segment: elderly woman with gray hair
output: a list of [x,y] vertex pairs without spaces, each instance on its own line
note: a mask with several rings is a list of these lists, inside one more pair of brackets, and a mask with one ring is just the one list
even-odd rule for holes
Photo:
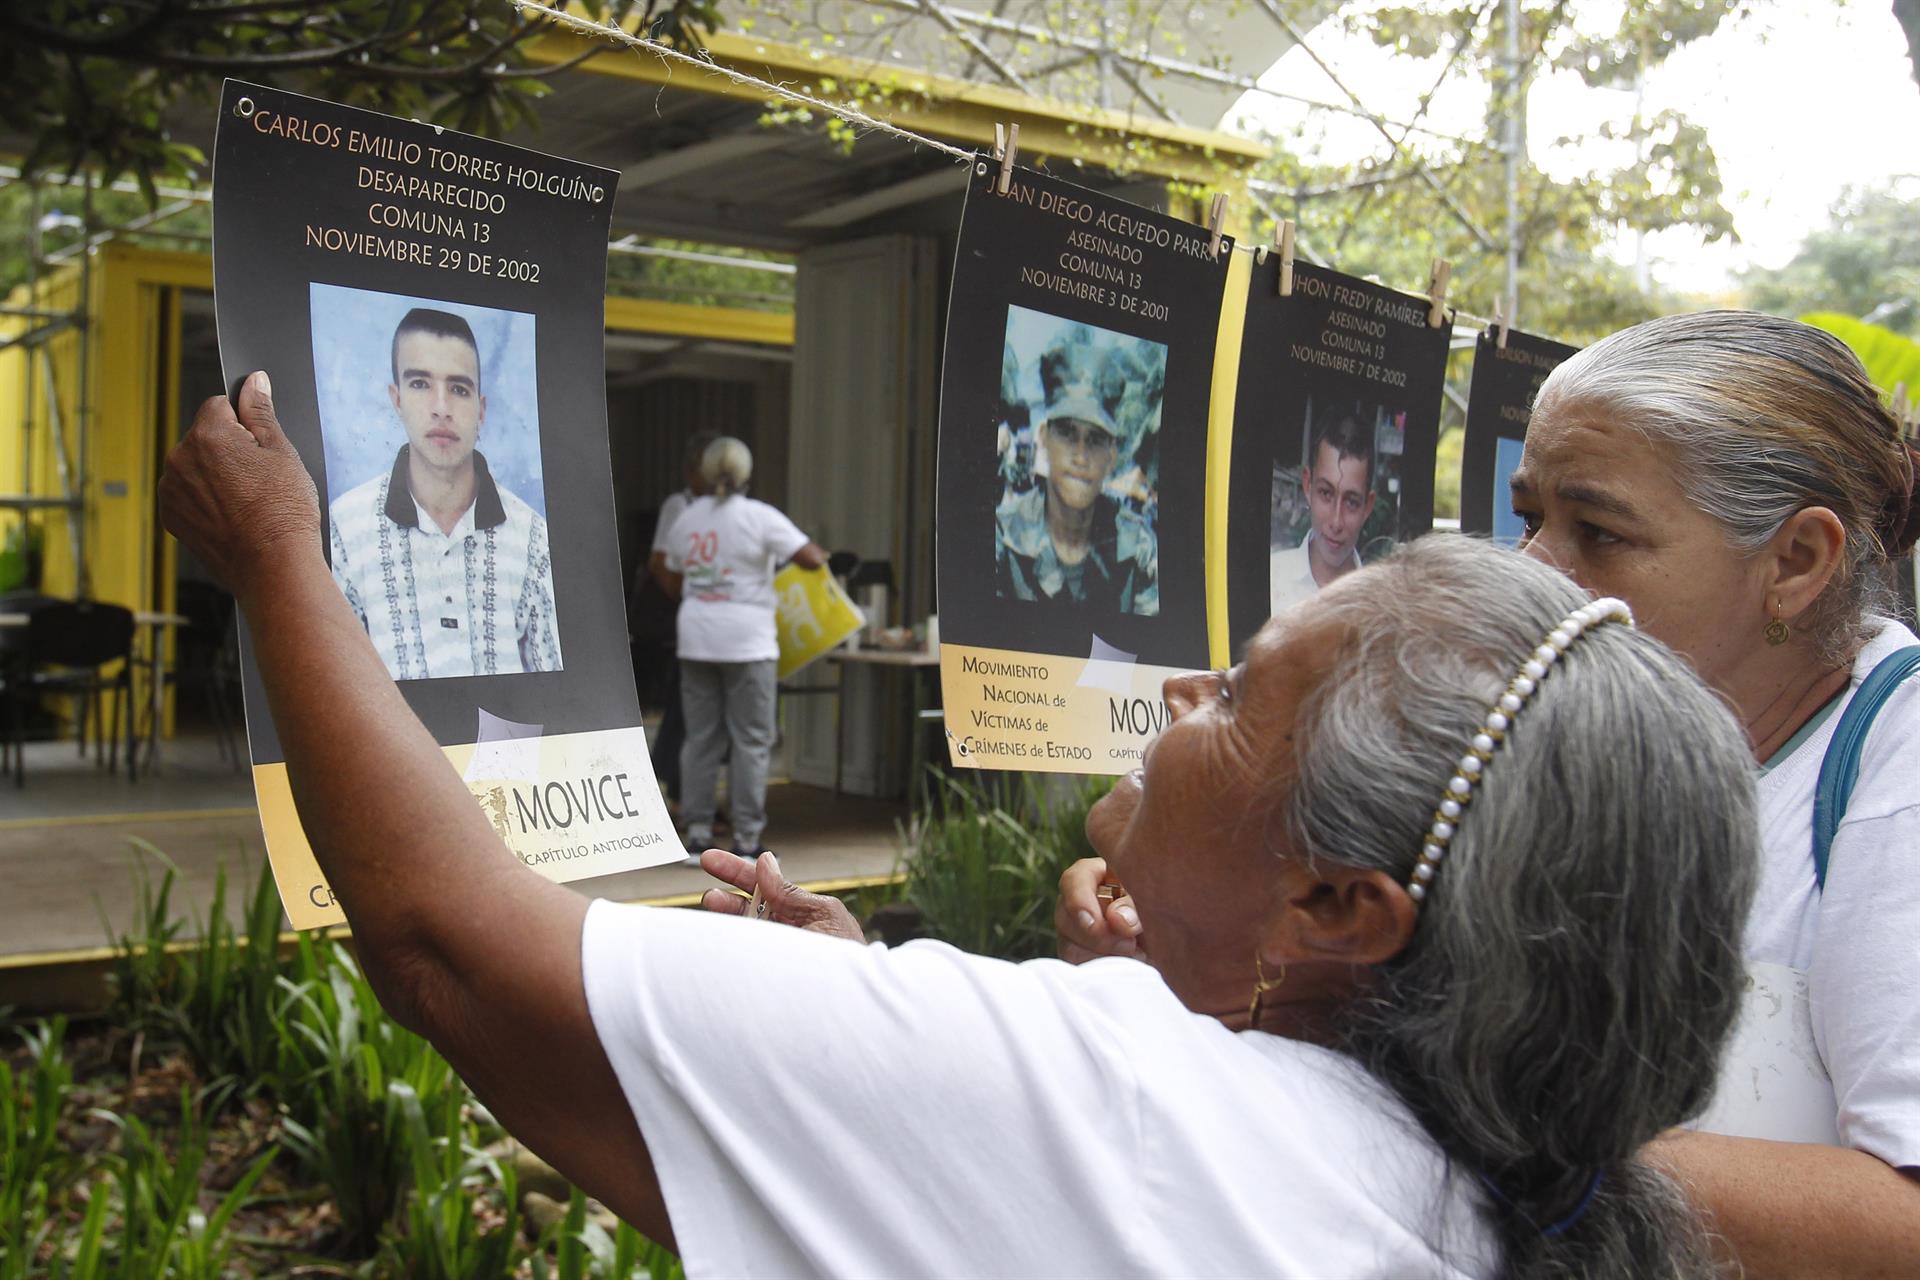
[[746,496],[753,456],[744,441],[721,436],[705,447],[699,472],[705,491],[688,502],[666,536],[664,587],[682,600],[676,619],[684,739],[679,768],[681,813],[689,855],[695,857],[712,843],[721,756],[731,747],[728,797],[734,852],[757,857],[766,823],[765,802],[769,761],[776,734],[778,640],[773,579],[778,568],[790,561],[810,570],[826,564],[826,553],[776,507]]
[[326,571],[312,487],[257,376],[242,388],[239,415],[210,400],[170,459],[160,495],[166,524],[233,589],[248,621],[307,835],[350,920],[365,971],[388,1009],[439,1047],[508,1128],[641,1229],[680,1248],[691,1275],[927,1275],[1704,1276],[1712,1265],[1676,1185],[1635,1153],[1705,1104],[1739,997],[1737,926],[1752,896],[1756,828],[1745,741],[1723,708],[1669,651],[1551,570],[1464,540],[1432,540],[1343,579],[1266,627],[1236,669],[1168,681],[1169,727],[1087,823],[1153,933],[1155,963],[1003,964],[930,942],[869,949],[839,905],[787,886],[774,863],[707,851],[705,867],[755,899],[711,891],[706,913],[590,903],[513,858],[403,700]]
[[[1526,551],[1595,591],[1627,599],[1646,629],[1676,648],[1737,713],[1759,767],[1758,800],[1763,856],[1757,899],[1745,922],[1748,1005],[1711,1109],[1695,1129],[1664,1135],[1645,1156],[1681,1179],[1748,1274],[1920,1275],[1920,985],[1914,978],[1920,923],[1920,680],[1901,680],[1920,665],[1915,634],[1895,618],[1889,571],[1920,534],[1915,453],[1850,350],[1806,324],[1745,312],[1711,312],[1658,319],[1617,333],[1563,363],[1542,386],[1513,485],[1514,510],[1526,520]],[[1160,942],[1124,898],[1104,904],[1094,894],[1105,869],[1083,862],[1064,877],[1058,912],[1065,954],[1159,952]]]

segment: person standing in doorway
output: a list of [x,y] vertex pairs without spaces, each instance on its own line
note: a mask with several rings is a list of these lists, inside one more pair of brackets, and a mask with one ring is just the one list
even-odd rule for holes
[[[688,441],[684,451],[684,488],[669,495],[662,503],[657,516],[648,560],[643,575],[636,575],[632,596],[637,603],[645,594],[649,580],[673,601],[677,596],[673,572],[667,568],[669,539],[676,522],[693,500],[707,492],[700,466],[705,450],[719,437],[716,431],[705,429],[696,432]],[[664,714],[652,751],[655,770],[671,806],[677,807],[681,798],[680,754],[685,742],[685,726],[679,690],[678,662],[667,663]]]
[[777,641],[773,577],[788,561],[813,570],[826,564],[826,553],[777,508],[745,495],[752,468],[751,450],[737,438],[721,437],[706,448],[699,469],[707,492],[693,499],[669,531],[665,555],[668,591],[682,599],[677,624],[681,700],[686,736],[680,759],[681,805],[686,845],[695,856],[712,842],[717,775],[722,752],[730,741],[729,804],[735,853],[755,857],[762,849],[767,769],[775,734]]

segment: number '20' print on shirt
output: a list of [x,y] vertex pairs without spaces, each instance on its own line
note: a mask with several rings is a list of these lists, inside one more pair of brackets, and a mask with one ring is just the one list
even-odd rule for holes
[[701,600],[712,602],[723,602],[732,600],[731,570],[718,564],[718,532],[709,530],[692,532],[688,540],[686,577],[691,593]]

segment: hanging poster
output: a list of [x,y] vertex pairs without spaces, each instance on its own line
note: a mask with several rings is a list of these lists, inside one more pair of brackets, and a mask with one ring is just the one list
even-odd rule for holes
[[1508,479],[1518,465],[1534,399],[1548,374],[1579,349],[1510,329],[1503,348],[1491,329],[1482,333],[1476,342],[1462,455],[1460,514],[1462,532],[1489,536],[1507,546],[1517,545],[1523,532],[1509,502]]
[[937,555],[944,704],[951,757],[960,766],[1088,773],[1123,772],[1137,766],[1146,742],[1167,720],[1160,685],[1172,672],[1208,665],[1204,550],[1207,447],[1214,348],[1232,241],[1211,252],[1207,230],[1032,171],[1014,170],[1007,195],[996,192],[997,167],[976,163],[960,229],[941,393]]
[[[682,857],[650,767],[628,655],[606,428],[603,343],[605,248],[616,174],[427,125],[231,80],[223,88],[213,175],[216,326],[229,389],[255,368],[271,371],[279,420],[307,465],[320,496],[332,574],[409,704],[433,733],[502,838],[529,865],[559,881],[611,874]],[[283,752],[243,630],[243,680],[254,781],[270,859],[291,923],[304,929],[342,920],[294,811]]]
[[1419,536],[1431,528],[1434,462],[1451,325],[1429,325],[1429,300],[1311,265],[1294,265],[1292,294],[1279,296],[1277,256],[1252,270],[1234,403],[1225,549],[1229,629],[1235,654],[1270,616],[1308,597],[1335,578],[1386,554],[1395,543]]

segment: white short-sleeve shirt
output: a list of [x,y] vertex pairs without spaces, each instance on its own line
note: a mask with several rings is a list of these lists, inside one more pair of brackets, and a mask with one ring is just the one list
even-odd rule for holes
[[[1834,1089],[1839,1139],[1899,1167],[1920,1168],[1920,932],[1920,676],[1902,684],[1882,707],[1865,744],[1855,788],[1832,843],[1824,892],[1816,887],[1811,853],[1813,799],[1821,766],[1845,703],[1787,757],[1776,761],[1757,785],[1763,843],[1761,878],[1744,939],[1748,961],[1785,967],[1806,975],[1814,1041]],[[1917,640],[1912,632],[1896,621],[1880,618],[1856,662],[1848,699],[1880,660]]]
[[1439,1277],[1491,1274],[1496,1253],[1469,1176],[1455,1174],[1400,1101],[1342,1054],[1258,1032],[1235,1033],[1182,1007],[1152,967],[1130,960],[998,962],[925,941],[885,950],[740,918],[595,902],[583,928],[583,976],[593,1023],[646,1139],[689,1276],[1020,1277],[1124,1276]]
[[741,495],[719,498],[709,495],[693,499],[668,532],[665,552],[669,569],[682,575],[682,603],[677,616],[679,658],[715,662],[747,662],[778,658],[773,578],[778,567],[808,543],[808,538],[783,513],[769,504]]

